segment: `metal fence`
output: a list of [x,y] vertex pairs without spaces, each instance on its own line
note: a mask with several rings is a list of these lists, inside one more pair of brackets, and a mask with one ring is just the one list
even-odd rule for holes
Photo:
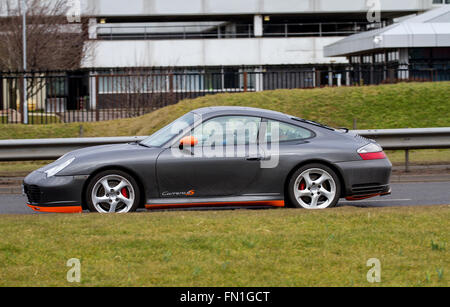
[[124,71],[104,71],[0,73],[0,123],[5,124],[25,123],[24,112],[24,82],[26,86],[28,113],[26,120],[30,124],[42,124],[98,121],[136,117],[153,111],[159,108],[176,103],[184,99],[220,93],[254,92],[267,90],[309,88],[328,86],[354,86],[411,81],[441,81],[450,80],[450,70],[422,69],[403,69],[372,66],[368,67],[361,66],[353,69],[281,68],[272,67],[244,68],[218,68],[163,69]]

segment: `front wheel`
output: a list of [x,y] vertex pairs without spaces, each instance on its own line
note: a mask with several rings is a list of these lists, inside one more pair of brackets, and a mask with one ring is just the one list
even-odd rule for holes
[[106,213],[121,213],[134,212],[138,208],[140,200],[140,194],[139,187],[135,179],[125,172],[117,170],[111,170],[102,172],[96,175],[90,182],[87,189],[87,193],[86,197],[88,206],[91,212]]
[[321,164],[310,164],[302,167],[294,173],[290,180],[288,188],[289,197],[294,207],[298,208],[313,209],[323,209],[336,206],[339,199],[341,189],[339,179],[333,170],[326,166]]

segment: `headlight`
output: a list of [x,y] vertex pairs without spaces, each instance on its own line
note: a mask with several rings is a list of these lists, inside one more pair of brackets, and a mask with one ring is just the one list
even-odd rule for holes
[[72,158],[62,163],[57,165],[46,171],[45,172],[47,176],[48,177],[52,177],[54,176],[72,163],[75,159],[76,158]]

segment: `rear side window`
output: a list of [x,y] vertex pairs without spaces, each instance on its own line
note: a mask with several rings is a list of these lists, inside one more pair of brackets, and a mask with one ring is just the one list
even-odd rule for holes
[[275,141],[283,142],[296,141],[307,139],[313,136],[312,132],[304,128],[282,122],[271,120],[267,121],[266,137],[265,139],[267,143],[271,143]]

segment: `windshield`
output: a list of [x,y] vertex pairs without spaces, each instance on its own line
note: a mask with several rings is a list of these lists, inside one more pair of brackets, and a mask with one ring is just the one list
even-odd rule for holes
[[160,147],[162,146],[181,133],[185,129],[193,125],[194,121],[194,113],[188,113],[161,129],[142,141],[141,144],[152,147]]

